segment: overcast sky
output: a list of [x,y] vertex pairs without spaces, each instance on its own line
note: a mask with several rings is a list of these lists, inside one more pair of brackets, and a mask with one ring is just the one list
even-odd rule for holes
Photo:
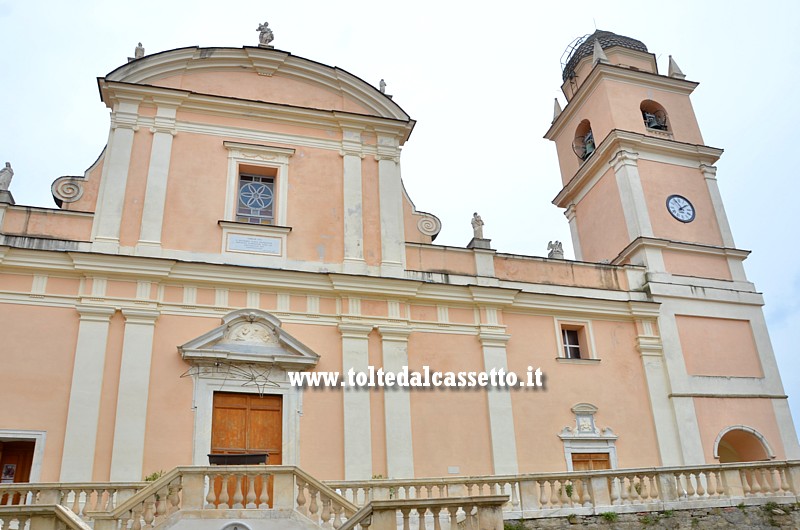
[[600,28],[642,40],[655,55],[664,74],[670,53],[690,80],[701,82],[692,98],[706,144],[727,150],[717,165],[719,185],[738,247],[754,251],[745,264],[748,276],[764,294],[771,336],[795,418],[800,426],[800,282],[797,228],[800,223],[797,165],[800,113],[796,95],[800,76],[800,2],[689,2],[494,2],[260,1],[245,2],[87,1],[0,1],[0,162],[11,161],[15,174],[11,189],[18,204],[54,207],[49,186],[60,175],[82,175],[102,151],[108,132],[108,111],[100,101],[95,80],[127,61],[140,40],[148,53],[186,46],[230,46],[257,45],[257,25],[267,19],[275,34],[275,48],[344,69],[376,85],[382,77],[394,99],[417,123],[401,159],[404,183],[417,208],[438,215],[444,226],[437,243],[464,247],[471,237],[470,216],[477,210],[485,222],[484,232],[499,252],[545,256],[548,239],[562,239],[569,258],[572,254],[568,225],[560,210],[550,203],[561,187],[554,145],[542,138],[551,121],[554,96],[565,102],[560,90],[560,57],[571,40]]

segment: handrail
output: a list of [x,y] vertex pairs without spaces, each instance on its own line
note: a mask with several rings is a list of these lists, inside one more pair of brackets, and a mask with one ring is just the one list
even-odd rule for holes
[[[68,508],[57,504],[43,504],[39,505],[24,505],[0,506],[0,519],[4,519],[7,528],[9,516],[19,519],[21,517],[31,518],[45,516],[53,516],[66,525],[66,527],[72,530],[91,530],[93,529]],[[23,528],[24,524],[20,523],[18,528]]]

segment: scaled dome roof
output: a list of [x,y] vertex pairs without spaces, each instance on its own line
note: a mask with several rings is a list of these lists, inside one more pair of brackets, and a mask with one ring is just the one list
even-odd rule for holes
[[648,52],[646,45],[640,41],[629,37],[618,35],[612,32],[600,30],[596,30],[593,34],[586,36],[583,41],[575,47],[565,65],[562,74],[562,80],[565,80],[572,75],[579,61],[585,57],[593,55],[594,41],[598,40],[602,49],[618,46],[644,52]]

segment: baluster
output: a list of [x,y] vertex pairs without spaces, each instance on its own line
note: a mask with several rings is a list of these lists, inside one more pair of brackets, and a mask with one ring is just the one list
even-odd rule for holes
[[518,488],[518,483],[516,482],[509,483],[511,491],[511,504],[514,510],[518,510],[520,505],[519,499]]
[[313,521],[318,521],[318,515],[319,508],[317,498],[318,492],[316,489],[309,486],[309,494],[310,498],[309,509],[309,516]]
[[180,488],[180,484],[170,483],[168,491],[168,514],[174,513],[175,511],[179,509],[180,499],[178,493]]
[[[298,479],[297,483],[298,485],[298,494],[296,500],[298,513],[307,514],[307,509],[305,508],[306,500],[305,493],[306,483],[303,481]],[[265,484],[265,490],[266,488],[266,482]]]
[[78,514],[80,513],[79,492],[79,490],[70,490],[70,491],[73,495],[73,503],[71,509],[73,513]]
[[110,489],[106,489],[105,492],[106,494],[103,505],[103,511],[110,511],[114,510],[115,506],[115,498],[117,490],[112,488]]
[[628,483],[626,486],[626,477],[622,476],[623,477],[619,477],[620,495],[620,504],[627,504],[629,500],[630,480],[631,479],[627,478]]
[[458,526],[457,517],[458,507],[448,507],[447,509],[449,514],[450,530],[458,530]]
[[206,500],[205,509],[214,509],[217,502],[215,490],[214,492],[216,482],[219,478],[219,475],[208,475],[208,492],[206,496]]
[[694,486],[692,482],[692,478],[693,474],[689,473],[684,476],[686,477],[687,495],[690,499],[695,497],[696,493]]
[[768,468],[766,469],[761,469],[762,482],[764,485],[764,491],[765,495],[769,495],[775,492],[775,486],[773,480],[772,469]]
[[637,475],[633,475],[628,478],[629,482],[629,499],[631,504],[635,503],[641,499],[640,490],[641,492],[641,487],[640,482],[637,482],[638,477]]
[[151,494],[144,503],[144,511],[143,518],[146,526],[153,527],[153,522],[155,518],[155,496]]
[[793,494],[791,486],[787,478],[786,468],[782,467],[779,471],[782,488],[785,494]]
[[242,488],[242,481],[243,477],[242,475],[234,474],[233,477],[235,483],[233,501],[233,509],[242,509],[244,506],[242,502],[244,499]]
[[229,483],[229,475],[222,475],[221,484],[221,489],[218,501],[219,501],[218,509],[224,510],[230,508],[229,501],[229,495],[228,491]]
[[696,493],[699,498],[704,498],[706,491],[703,485],[703,478],[706,478],[704,472],[694,473],[697,485],[697,489]]
[[761,494],[762,489],[761,487],[759,474],[757,469],[751,469],[750,476],[752,479],[752,486],[751,490],[753,495],[757,495]]
[[[270,477],[267,473],[260,476],[262,477],[261,486],[261,491],[260,491],[258,507],[260,509],[266,509],[269,507],[269,503],[268,482]],[[298,495],[297,501],[299,510],[302,505],[300,503],[300,496]]]
[[141,503],[135,506],[132,511],[132,521],[131,530],[141,530],[141,515],[143,507]]
[[610,496],[612,505],[616,505],[621,504],[621,500],[619,492],[618,482],[618,478],[614,477],[609,477],[608,479]]
[[538,499],[539,503],[539,508],[544,509],[547,504],[547,498],[545,495],[545,481],[537,481],[539,488],[539,495]]
[[656,475],[654,474],[648,476],[649,484],[650,497],[654,500],[660,500],[660,493],[657,482]]
[[409,519],[410,515],[410,509],[408,508],[402,508],[404,509],[400,509],[400,511],[402,515],[402,526],[403,530],[410,530],[410,523]]
[[717,471],[715,475],[716,475],[716,494],[719,498],[725,493],[724,480],[724,476],[721,471]]
[[256,498],[255,493],[255,475],[249,473],[244,476],[247,480],[247,487],[246,502],[245,509],[254,509],[257,507],[255,503]]
[[330,503],[331,505],[331,500],[326,496],[321,495],[321,502],[323,507],[321,514],[321,526],[324,528],[331,528],[331,524],[330,520],[331,514]]
[[342,518],[341,520],[341,515],[344,510],[342,506],[338,505],[338,503],[332,503],[333,521],[333,529],[338,530],[343,523]]
[[739,470],[741,482],[742,482],[744,495],[746,496],[751,495],[752,491],[751,489],[748,475],[745,470]]
[[440,515],[441,517],[441,507],[432,507],[431,510],[433,518],[433,530],[441,530]]
[[558,492],[555,485],[557,481],[553,480],[549,481],[550,489],[550,498],[549,503],[551,507],[556,507],[558,500]]
[[591,498],[589,490],[591,486],[590,481],[585,478],[580,478],[581,488],[581,497],[580,501],[582,506],[587,507],[591,507]]
[[166,514],[167,510],[167,501],[168,491],[166,488],[162,488],[156,496],[155,511],[155,516],[157,520],[158,520]]
[[559,489],[560,495],[559,501],[562,507],[566,506],[571,504],[571,496],[568,495],[567,490],[571,488],[569,483],[561,480]]

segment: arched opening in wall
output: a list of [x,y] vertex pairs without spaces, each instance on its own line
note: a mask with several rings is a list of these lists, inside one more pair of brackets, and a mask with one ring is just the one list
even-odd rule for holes
[[718,436],[715,442],[714,455],[721,463],[747,462],[754,461],[767,461],[776,457],[763,435],[751,428],[744,426],[735,426],[724,430]]
[[640,104],[640,108],[645,126],[649,129],[665,131],[669,131],[668,119],[667,114],[663,106],[656,102],[651,100],[645,100]]
[[578,157],[582,160],[588,159],[595,150],[595,142],[590,123],[588,120],[582,120],[577,128],[572,146],[573,150]]

